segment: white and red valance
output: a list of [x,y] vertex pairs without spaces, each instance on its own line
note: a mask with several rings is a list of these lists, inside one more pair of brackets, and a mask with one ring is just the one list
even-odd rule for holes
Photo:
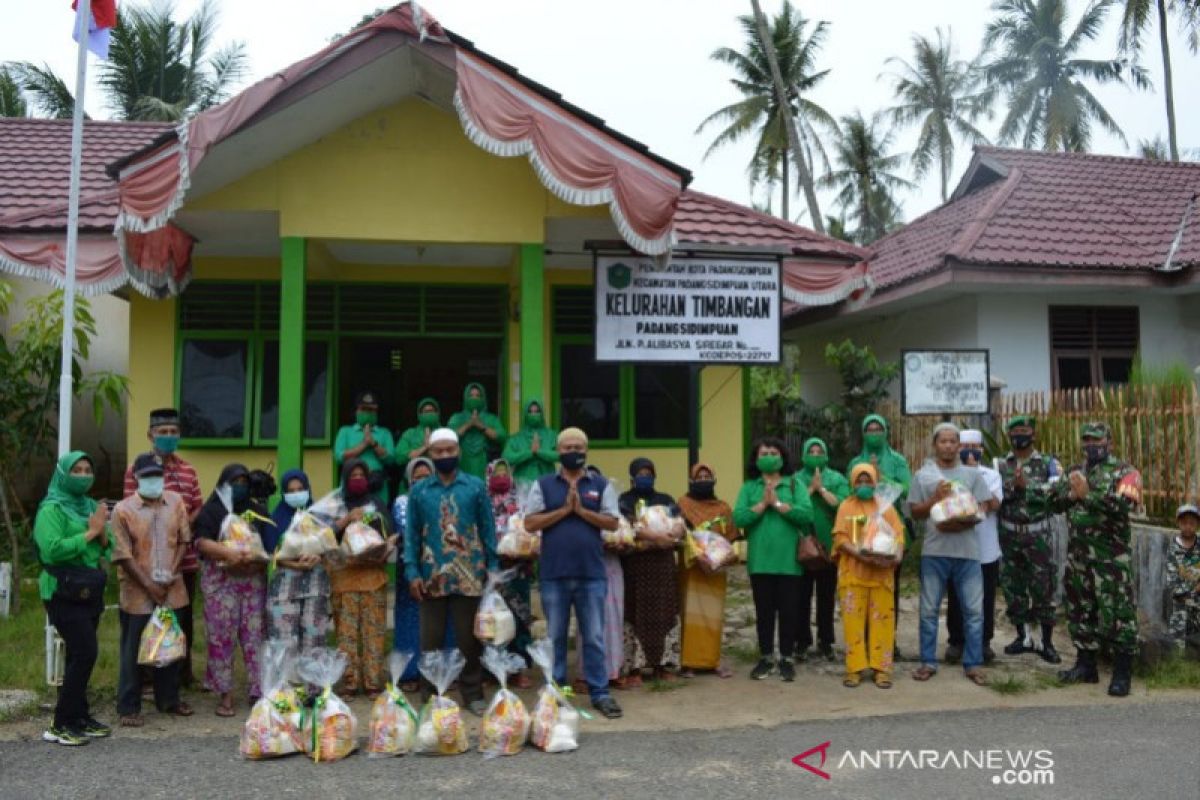
[[843,261],[826,263],[808,260],[783,259],[783,296],[786,301],[801,306],[816,306],[831,305],[845,300],[860,301],[871,294],[873,288],[868,262],[860,261],[850,267]]

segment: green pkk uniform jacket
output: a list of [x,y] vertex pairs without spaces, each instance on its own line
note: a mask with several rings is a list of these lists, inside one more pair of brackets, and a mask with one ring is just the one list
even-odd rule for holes
[[[406,429],[402,434],[395,448],[394,455],[395,463],[400,466],[402,472],[405,469],[409,460],[409,454],[413,451],[424,447],[426,435],[439,426],[426,427],[418,423],[418,425]],[[433,405],[440,417],[440,405],[433,397],[421,398],[417,405],[417,412],[419,418],[421,408],[427,405]]]
[[[503,451],[502,457],[511,467],[514,479],[518,483],[533,484],[540,476],[552,474],[556,471],[558,461],[557,446],[557,432],[544,425],[533,427],[525,423],[520,430],[509,437]],[[544,411],[544,405],[536,398],[532,398],[525,404],[524,411],[527,416],[530,407],[535,404]],[[537,453],[533,452],[533,442],[536,435],[538,443]]]
[[[850,487],[847,479],[840,473],[830,468],[820,469],[822,483],[823,487],[837,498],[838,504],[833,506],[828,505],[820,493],[809,493],[809,497],[812,508],[812,521],[807,530],[815,534],[828,553],[832,555],[833,551],[832,531],[838,508],[841,502],[850,496]],[[813,477],[813,470],[803,469],[796,473],[797,489],[806,494]]]
[[749,574],[803,575],[804,570],[796,558],[799,538],[813,522],[813,508],[806,489],[799,486],[793,477],[784,476],[776,488],[776,493],[780,502],[792,506],[785,515],[773,507],[767,507],[760,516],[752,508],[761,501],[765,493],[765,483],[762,477],[747,481],[741,488],[733,512],[734,526],[744,530],[748,540],[748,555],[747,570]]
[[[388,429],[378,425],[372,425],[374,440],[386,450],[386,455],[381,459],[373,448],[367,448],[357,457],[366,464],[370,472],[384,473],[386,465],[394,463],[395,446],[393,436]],[[346,452],[362,443],[365,435],[363,425],[355,424],[342,426],[339,430],[334,444],[334,454],[340,471],[340,469],[346,460]],[[386,507],[388,490],[386,485],[378,492]]]
[[1137,501],[1118,492],[1121,480],[1138,475],[1136,469],[1110,455],[1106,460],[1090,468],[1082,465],[1070,467],[1067,474],[1077,470],[1086,474],[1090,490],[1083,500],[1072,498],[1069,478],[1065,477],[1054,485],[1051,495],[1052,509],[1066,514],[1069,528],[1067,565],[1064,586],[1069,631],[1076,649],[1097,650],[1103,641],[1108,641],[1117,653],[1135,653],[1137,645],[1137,608],[1133,592],[1131,559],[1132,535],[1129,516]]
[[[477,428],[473,428],[460,435],[460,446],[461,450],[460,469],[481,479],[484,478],[489,460],[489,441],[483,431]],[[494,430],[497,437],[493,444],[498,448],[502,448],[507,438],[507,433],[498,416],[487,411],[487,396],[484,387],[478,383],[470,383],[463,390],[464,409],[453,415],[446,425],[456,432],[472,418],[469,393],[473,387],[480,391],[482,406],[479,410],[479,417],[484,427]]]

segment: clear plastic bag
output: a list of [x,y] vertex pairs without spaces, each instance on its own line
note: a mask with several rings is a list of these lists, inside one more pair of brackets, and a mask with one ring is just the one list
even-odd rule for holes
[[532,715],[530,730],[530,742],[539,749],[551,753],[572,751],[578,748],[580,713],[571,704],[560,687],[553,680],[554,653],[552,640],[548,639],[539,639],[528,646],[529,656],[543,673],[546,683],[539,692],[538,699]]
[[393,651],[389,657],[389,670],[391,678],[384,692],[377,697],[371,711],[367,750],[369,758],[399,756],[414,751],[418,722],[417,713],[409,703],[400,687],[400,679],[414,655],[409,651]]
[[300,731],[301,698],[296,690],[289,685],[289,678],[295,670],[297,659],[293,642],[286,640],[269,640],[264,645],[260,670],[260,684],[263,694],[252,708],[243,728],[239,747],[242,757],[252,760],[269,759],[303,751]]
[[452,650],[426,652],[421,655],[419,666],[421,674],[434,686],[436,693],[422,707],[419,719],[416,746],[412,752],[433,755],[456,755],[466,752],[469,747],[466,728],[459,705],[444,694],[460,673],[467,663],[462,653],[456,649]]
[[526,560],[535,558],[540,554],[541,542],[541,532],[528,532],[524,526],[524,516],[515,514],[508,518],[507,524],[497,544],[497,554],[509,558]]
[[673,515],[668,507],[661,505],[648,505],[640,499],[635,508],[635,521],[634,528],[636,535],[635,546],[640,549],[670,549],[681,543],[686,530],[680,518]]
[[364,515],[364,522],[356,521],[349,524],[344,531],[342,543],[342,552],[349,557],[376,558],[381,556],[386,546],[386,542],[381,534],[367,522]]
[[601,534],[604,545],[612,549],[621,550],[626,550],[633,547],[637,540],[636,534],[630,523],[622,517],[618,522],[618,527],[614,530],[601,530]]
[[281,538],[275,557],[283,559],[295,559],[308,555],[321,556],[338,548],[337,538],[333,529],[334,522],[345,514],[345,505],[340,491],[334,491],[323,497],[311,506],[294,514],[291,522]]
[[521,699],[507,688],[507,676],[524,668],[524,661],[521,656],[493,645],[488,645],[481,659],[483,664],[497,679],[499,688],[483,716],[480,728],[479,749],[487,758],[518,754],[528,737],[531,721],[529,713]]
[[186,657],[186,638],[172,609],[159,605],[152,613],[149,620],[140,637],[138,653],[138,664],[157,668],[166,666]]
[[[262,561],[266,561],[268,557],[260,535],[254,526],[254,520],[262,521],[266,519],[253,512],[247,511],[240,515],[231,513],[224,518],[219,533],[219,542],[228,547],[238,551],[249,552]],[[274,524],[270,520],[266,520],[266,524]]]
[[301,724],[301,738],[303,749],[316,761],[336,761],[349,755],[356,748],[357,719],[347,704],[333,692],[332,687],[341,677],[347,665],[347,656],[339,650],[331,648],[314,648],[301,659],[298,671],[301,679],[320,688],[320,692],[313,700],[311,708],[304,708]]
[[894,556],[898,550],[901,532],[895,531],[886,518],[886,513],[900,495],[902,489],[894,484],[884,483],[878,486],[875,493],[876,511],[867,518],[859,542],[861,552],[877,555]]
[[516,619],[500,592],[499,587],[516,576],[516,569],[511,569],[499,572],[489,572],[482,597],[479,604],[474,625],[474,634],[481,642],[503,646],[515,639],[517,628]]
[[959,482],[952,482],[949,496],[935,504],[930,511],[930,517],[935,524],[958,521],[969,522],[977,522],[983,520],[983,515],[975,498],[969,490]]
[[707,573],[717,573],[736,559],[732,544],[724,536],[703,528],[693,531],[689,531],[686,537],[684,553],[685,565],[689,567],[695,564]]

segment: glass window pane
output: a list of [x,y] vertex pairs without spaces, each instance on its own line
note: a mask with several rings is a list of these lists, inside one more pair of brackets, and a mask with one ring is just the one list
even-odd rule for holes
[[594,345],[590,344],[564,344],[560,346],[560,400],[559,421],[562,426],[576,426],[585,431],[591,440],[616,440],[620,438],[619,399],[619,365],[609,363],[597,364],[594,359]]
[[1057,387],[1061,389],[1086,388],[1092,386],[1092,365],[1091,358],[1087,356],[1058,356],[1056,365],[1058,382]]
[[685,366],[659,366],[641,365],[635,367],[635,439],[687,439],[689,426],[688,397],[689,368]]
[[[311,341],[306,343],[305,362],[305,438],[310,439],[322,439],[326,437],[326,396],[328,373],[328,343],[323,341]],[[261,412],[258,435],[260,439],[273,440],[278,434],[279,360],[279,346],[276,340],[264,341],[263,351]]]
[[245,413],[249,343],[244,340],[185,340],[183,344],[180,385],[181,434],[188,438],[229,438],[240,439],[245,436]]
[[1128,383],[1134,358],[1130,356],[1103,356],[1101,360],[1101,368],[1104,386]]

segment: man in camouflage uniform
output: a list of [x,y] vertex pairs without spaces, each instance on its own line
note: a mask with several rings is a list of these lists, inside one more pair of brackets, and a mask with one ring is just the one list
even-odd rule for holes
[[1169,632],[1176,645],[1181,651],[1185,649],[1190,637],[1193,642],[1200,633],[1200,548],[1197,537],[1197,530],[1200,526],[1200,509],[1190,503],[1179,507],[1176,516],[1179,534],[1172,538],[1168,551],[1167,568],[1167,586],[1172,602],[1169,620]]
[[1060,681],[1098,683],[1097,653],[1102,641],[1109,644],[1115,658],[1108,694],[1125,697],[1130,691],[1132,662],[1138,644],[1137,609],[1132,585],[1130,511],[1141,504],[1141,478],[1136,469],[1111,455],[1111,433],[1106,423],[1094,422],[1082,425],[1081,436],[1087,463],[1070,467],[1067,478],[1057,483],[1052,493],[1052,508],[1067,514],[1069,529],[1067,564],[1064,583],[1068,628],[1078,653],[1074,668],[1058,673]]
[[[1032,416],[1017,416],[1008,421],[1007,430],[1012,449],[999,465],[1003,484],[1003,499],[999,514],[999,534],[1003,559],[1001,563],[1001,587],[1007,603],[1007,615],[1017,630],[1017,637],[1003,649],[1009,656],[1035,651],[1047,662],[1056,664],[1062,661],[1053,644],[1055,616],[1054,598],[1057,571],[1052,556],[1051,508],[1049,495],[1054,482],[1063,477],[1062,467],[1054,457],[1040,453],[1035,447],[1036,421]],[[1041,628],[1040,642],[1035,636],[1039,623]]]

